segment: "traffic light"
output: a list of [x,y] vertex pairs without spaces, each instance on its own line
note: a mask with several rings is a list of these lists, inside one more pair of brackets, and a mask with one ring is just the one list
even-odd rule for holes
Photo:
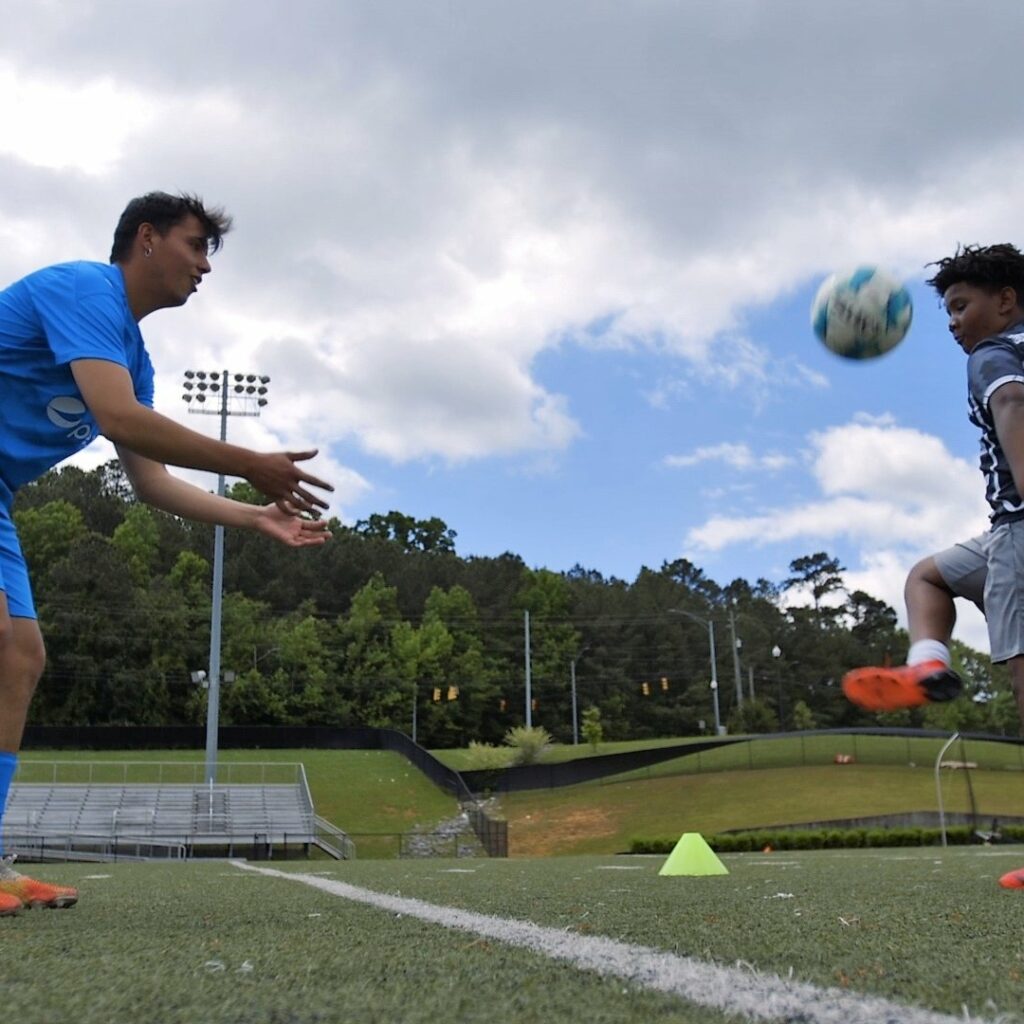
[[433,702],[437,703],[441,701],[441,688],[434,687],[432,694],[432,698]]
[[667,677],[661,677],[660,681],[660,685],[662,692],[668,692],[669,688],[669,681]]
[[641,684],[642,695],[646,697],[650,695],[650,686],[649,682],[645,681]]
[[536,698],[531,698],[531,711],[537,711],[538,707],[538,702]]
[[500,698],[499,703],[499,710],[504,713],[507,709],[507,700],[504,698]]
[[459,694],[459,690],[458,686],[448,686],[447,697],[447,701],[453,701],[458,699]]

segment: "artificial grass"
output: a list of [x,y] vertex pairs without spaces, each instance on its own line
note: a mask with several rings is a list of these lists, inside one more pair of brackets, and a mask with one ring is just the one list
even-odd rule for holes
[[441,865],[404,862],[400,865],[361,864],[346,880],[462,908],[616,938],[728,964],[739,962],[818,984],[865,991],[963,1016],[963,1008],[986,1019],[1017,1011],[1024,1002],[1024,940],[1019,925],[1024,892],[999,889],[997,879],[1003,873],[1024,863],[1024,847],[996,847],[939,850],[835,851],[721,856],[731,875],[706,878],[657,877],[663,858],[564,858],[538,861],[480,862],[471,876],[446,874]]
[[[175,866],[127,865],[49,870],[47,876],[82,885],[82,904],[70,911],[36,911],[0,920],[0,984],[7,1018],[20,1024],[239,1024],[334,1024],[338,1022],[434,1024],[441,1019],[466,1024],[492,1024],[498,1006],[503,1024],[535,1024],[582,1019],[602,1024],[726,1024],[726,1018],[610,979],[585,974],[539,956],[341,900],[295,884],[253,876],[224,863]],[[352,865],[339,865],[335,873],[352,877]]]
[[[82,903],[70,911],[34,911],[0,921],[0,983],[6,1014],[21,1024],[193,1024],[326,1024],[333,1021],[488,1024],[498,1017],[505,1024],[582,1020],[599,1024],[727,1024],[718,1013],[467,934],[346,901],[286,880],[262,878],[221,863],[173,865],[47,866],[45,876],[82,887]],[[361,861],[330,865],[330,877],[373,890],[554,927],[568,934],[599,935],[721,964],[746,964],[748,969],[921,1005],[958,1017],[993,1019],[1016,1012],[1024,1001],[1024,944],[1019,925],[1024,893],[998,889],[997,876],[1024,861],[1024,848],[723,855],[731,874],[712,878],[658,877],[662,858],[578,857],[531,861]]]

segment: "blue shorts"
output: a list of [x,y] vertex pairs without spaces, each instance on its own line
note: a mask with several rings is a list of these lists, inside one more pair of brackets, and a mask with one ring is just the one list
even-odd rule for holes
[[16,530],[8,509],[0,505],[0,590],[6,594],[8,610],[11,617],[37,619],[27,567]]

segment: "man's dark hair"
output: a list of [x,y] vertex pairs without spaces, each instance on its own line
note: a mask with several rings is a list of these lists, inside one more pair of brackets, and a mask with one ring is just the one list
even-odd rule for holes
[[945,258],[928,265],[939,267],[938,272],[926,282],[932,286],[941,298],[949,287],[958,283],[967,283],[995,293],[1005,287],[1014,288],[1020,304],[1024,306],[1024,254],[1010,243],[985,246],[973,245],[959,246],[954,256]]
[[159,234],[163,235],[190,215],[194,215],[202,225],[211,253],[219,250],[224,236],[232,227],[232,218],[220,207],[206,207],[198,196],[185,193],[176,196],[157,191],[132,199],[124,210],[115,229],[110,259],[111,263],[126,259],[130,253],[131,247],[140,225],[146,223],[152,224]]

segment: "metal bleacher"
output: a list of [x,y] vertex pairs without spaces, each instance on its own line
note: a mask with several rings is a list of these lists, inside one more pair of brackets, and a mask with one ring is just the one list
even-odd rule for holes
[[4,819],[5,847],[25,859],[180,859],[205,855],[270,857],[308,851],[315,846],[338,858],[355,855],[348,837],[316,816],[302,764],[225,763],[218,766],[216,782],[203,782],[204,765],[191,762],[118,762],[22,761],[11,789]]

